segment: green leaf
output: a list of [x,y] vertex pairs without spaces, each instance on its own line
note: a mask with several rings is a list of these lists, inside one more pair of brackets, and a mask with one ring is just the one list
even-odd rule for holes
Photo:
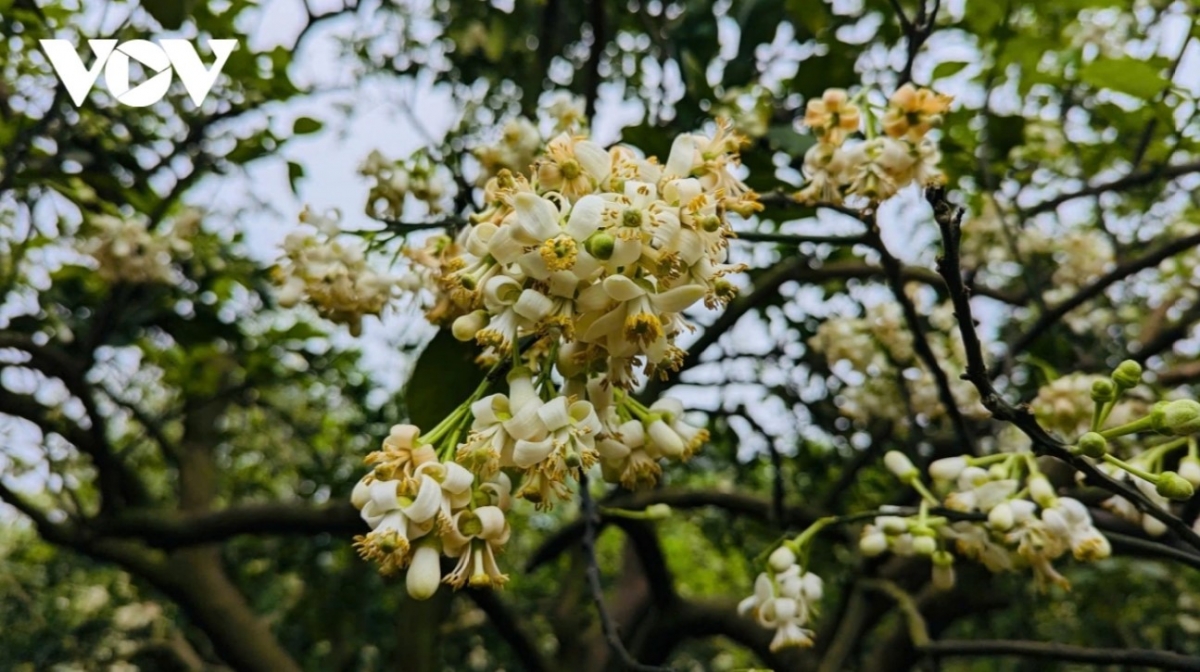
[[316,133],[323,127],[323,122],[309,117],[298,117],[293,124],[293,133],[296,135],[302,135]]
[[305,171],[303,166],[296,162],[288,161],[288,176],[290,187],[293,193],[298,195],[298,181],[305,176]]
[[1078,73],[1082,81],[1098,88],[1106,88],[1144,100],[1148,100],[1160,94],[1170,84],[1161,73],[1161,69],[1144,61],[1127,57],[1121,58],[1100,58],[1083,66]]
[[970,64],[966,62],[947,61],[941,63],[934,68],[932,75],[932,80],[936,80],[951,76],[959,72]]
[[439,331],[418,358],[413,374],[403,392],[410,420],[424,431],[430,430],[460,405],[474,390],[484,378],[485,372],[474,362],[479,350],[474,344],[458,341],[447,328]]
[[192,2],[188,0],[143,0],[142,5],[151,16],[166,30],[178,30],[190,13]]
[[801,135],[789,124],[771,126],[766,135],[767,140],[772,148],[785,153],[794,159],[801,157],[815,144],[816,140],[815,136],[809,135]]

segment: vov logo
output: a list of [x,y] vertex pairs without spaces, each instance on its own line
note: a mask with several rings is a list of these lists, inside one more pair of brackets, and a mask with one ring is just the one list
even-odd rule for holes
[[[75,47],[69,40],[49,39],[39,41],[51,64],[75,105],[79,107],[93,88],[103,67],[107,89],[121,104],[132,107],[145,107],[162,100],[170,86],[173,72],[178,75],[193,103],[199,107],[210,91],[237,42],[233,39],[216,39],[207,41],[216,59],[210,68],[205,67],[192,44],[184,39],[162,39],[158,44],[138,39],[119,43],[112,39],[93,39],[87,41],[96,58],[90,68],[85,67]],[[129,71],[130,59],[137,60],[151,76],[145,81],[131,88]]]

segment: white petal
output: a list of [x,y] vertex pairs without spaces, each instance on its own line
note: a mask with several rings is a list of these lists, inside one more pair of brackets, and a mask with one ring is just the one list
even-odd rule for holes
[[506,265],[514,263],[525,251],[525,245],[516,238],[517,227],[513,224],[509,224],[500,227],[488,242],[488,253],[500,263]]
[[655,294],[650,295],[651,302],[660,312],[669,313],[678,313],[691,306],[704,297],[707,292],[703,286],[696,284],[688,284]]
[[577,241],[584,241],[602,225],[602,215],[605,203],[601,197],[596,195],[588,195],[576,202],[571,210],[566,227],[566,233]]
[[526,288],[514,305],[513,310],[522,317],[536,323],[544,319],[554,309],[552,300],[536,290]]
[[538,414],[548,431],[553,432],[567,426],[572,422],[566,397],[560,396],[543,405],[539,410]]
[[631,453],[631,448],[626,444],[611,438],[597,442],[596,448],[601,458],[607,461],[614,462],[622,460]]
[[365,477],[357,482],[351,494],[351,504],[360,511],[370,499],[370,486]]
[[546,429],[538,413],[541,404],[531,403],[520,409],[512,419],[504,422],[503,426],[506,432],[515,439],[530,441],[539,439],[545,435]]
[[584,170],[599,181],[606,179],[611,171],[611,159],[609,153],[598,144],[592,141],[582,140],[574,143],[574,150],[576,158]]
[[684,178],[682,179],[675,179],[668,181],[663,190],[664,199],[668,202],[674,205],[686,205],[704,192],[700,181],[694,178]]
[[649,407],[651,411],[661,412],[667,414],[671,420],[679,419],[684,412],[684,405],[682,401],[673,397],[661,397]]
[[506,526],[504,513],[501,509],[495,506],[483,506],[475,509],[474,513],[479,519],[482,525],[482,530],[477,536],[484,539],[496,539],[502,535]]
[[603,283],[597,283],[589,286],[580,292],[576,300],[576,304],[579,310],[583,312],[594,312],[603,310],[610,304],[611,300],[604,288]]
[[661,455],[674,458],[682,455],[686,448],[685,444],[679,434],[661,420],[656,420],[649,425],[648,432],[652,446],[656,447]]
[[614,301],[625,302],[646,294],[646,290],[624,275],[614,275],[607,278],[603,281],[604,290]]
[[642,255],[642,245],[641,241],[634,239],[632,240],[618,237],[615,242],[612,256],[608,261],[611,267],[623,267],[631,264],[637,261]]
[[[549,285],[548,289],[550,296],[570,299],[574,298],[576,289],[580,281],[578,276],[572,271],[558,271],[551,274],[549,278]],[[579,265],[578,259],[576,263],[576,269]]]
[[441,501],[441,489],[440,484],[428,475],[422,475],[417,497],[409,506],[400,508],[414,522],[421,523],[433,518],[439,510]]
[[622,424],[619,429],[623,442],[635,449],[641,447],[645,444],[645,428],[642,422],[636,419],[632,419]]
[[519,411],[532,402],[541,404],[534,386],[532,377],[527,368],[518,375],[513,375],[508,379],[510,407],[515,411]]
[[540,441],[533,441],[517,440],[515,448],[513,458],[515,465],[521,468],[528,468],[544,460],[551,452],[554,446],[553,442],[549,437]]
[[455,494],[461,493],[469,489],[474,480],[474,475],[467,469],[455,462],[449,462],[444,464],[446,472],[441,486],[444,491]]
[[586,342],[593,342],[610,334],[619,331],[623,327],[626,314],[626,310],[624,306],[620,306],[606,314],[591,324],[582,336],[582,340]]
[[555,236],[562,231],[558,223],[558,211],[553,204],[543,198],[528,192],[518,192],[514,199],[514,208],[516,212],[518,224],[525,233],[535,240],[540,242]]
[[497,411],[505,411],[508,407],[508,400],[505,395],[497,393],[483,398],[471,404],[471,412],[475,420],[471,428],[478,430],[500,422]]
[[398,480],[390,480],[386,481],[376,480],[370,487],[370,499],[376,510],[384,512],[396,509],[400,506],[397,495],[397,489],[400,484]]
[[688,177],[694,165],[696,151],[694,135],[684,134],[677,137],[672,146],[664,172],[667,177]]

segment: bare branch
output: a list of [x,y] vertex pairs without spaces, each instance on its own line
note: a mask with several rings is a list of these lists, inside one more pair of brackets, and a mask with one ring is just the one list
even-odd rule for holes
[[919,651],[938,656],[1012,656],[1042,660],[1049,660],[1126,666],[1148,666],[1165,670],[1192,671],[1200,670],[1200,658],[1167,651],[1139,649],[1113,648],[1092,648],[1055,643],[1014,640],[940,640],[919,647]]

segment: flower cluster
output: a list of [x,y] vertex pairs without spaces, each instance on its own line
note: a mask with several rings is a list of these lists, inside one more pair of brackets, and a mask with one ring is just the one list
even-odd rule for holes
[[367,215],[375,218],[396,219],[402,218],[408,198],[424,204],[429,214],[440,214],[445,210],[447,198],[453,191],[453,183],[447,169],[438,167],[425,152],[419,152],[403,161],[389,160],[377,151],[372,151],[359,168],[359,172],[372,180],[366,206]]
[[[406,585],[410,595],[418,599],[430,598],[442,582],[455,586],[501,586],[508,580],[499,570],[495,556],[507,540],[510,532],[505,516],[510,500],[511,482],[501,471],[485,481],[476,478],[471,471],[452,461],[442,462],[431,444],[419,437],[419,429],[411,424],[394,426],[380,451],[372,453],[366,460],[374,469],[359,481],[350,498],[373,531],[355,538],[356,547],[365,558],[376,561],[385,575],[407,568]],[[441,571],[441,556],[458,559],[456,567],[443,578]],[[435,438],[444,428],[435,429],[430,438]]]
[[[824,355],[831,365],[841,362],[848,364],[856,377],[838,393],[839,410],[849,418],[863,422],[884,418],[903,426],[909,422],[909,410],[931,420],[944,417],[945,410],[938,396],[936,382],[914,353],[912,336],[905,324],[900,306],[895,301],[867,306],[863,317],[838,316],[823,321],[808,343],[813,350]],[[965,371],[965,358],[955,325],[952,306],[946,304],[934,307],[931,320],[940,332],[927,334],[930,345],[949,375],[953,394],[964,415],[973,418],[987,417],[987,411],[980,403],[976,388],[958,375]],[[900,375],[907,369],[915,369],[915,376]]]
[[278,297],[279,304],[288,308],[304,300],[314,305],[322,316],[335,322],[348,325],[354,335],[361,332],[362,318],[367,315],[379,315],[395,293],[399,279],[372,269],[367,262],[365,245],[358,242],[350,243],[334,238],[338,229],[337,212],[317,216],[306,208],[300,215],[300,222],[310,225],[288,234],[283,246],[284,257],[272,270],[273,278],[281,287]]
[[683,403],[666,397],[646,405],[629,393],[640,371],[658,375],[677,367],[685,354],[675,338],[692,327],[681,313],[695,304],[724,305],[736,295],[727,275],[741,269],[725,261],[731,231],[726,212],[751,213],[758,208],[755,195],[734,176],[740,139],[721,124],[711,136],[685,134],[676,140],[665,166],[624,146],[605,149],[581,136],[557,135],[523,174],[503,169],[484,186],[486,204],[455,237],[439,236],[406,253],[421,274],[417,285],[433,288],[434,299],[426,317],[450,328],[455,337],[481,345],[480,363],[493,369],[482,385],[437,427],[422,437],[410,425],[396,429],[382,450],[368,458],[374,468],[357,487],[354,501],[374,531],[358,540],[359,552],[389,572],[407,568],[410,594],[424,598],[434,590],[438,554],[470,558],[444,581],[461,587],[465,575],[476,585],[499,585],[504,581],[493,560],[508,535],[502,520],[512,482],[520,483],[511,494],[544,509],[571,495],[570,482],[597,465],[604,480],[632,488],[653,486],[661,476],[661,460],[686,460],[707,440],[708,432],[685,422]]
[[[950,97],[906,83],[894,93],[882,115],[877,117],[868,105],[860,106],[861,95],[852,100],[844,89],[828,89],[821,98],[808,101],[804,122],[819,140],[805,155],[804,169],[807,185],[797,194],[801,201],[839,204],[849,197],[860,197],[871,203],[888,199],[906,185],[913,183],[924,185],[938,182],[943,178],[937,167],[940,160],[940,153],[935,142],[926,133],[939,125],[951,102]],[[862,128],[866,139],[847,141]]]
[[[1031,569],[1040,587],[1053,584],[1068,588],[1069,584],[1052,563],[1070,551],[1079,561],[1094,561],[1111,555],[1109,542],[1094,526],[1088,508],[1076,499],[1058,495],[1031,453],[1001,453],[978,458],[964,455],[936,460],[928,468],[934,486],[931,491],[920,479],[920,472],[905,455],[893,451],[884,457],[888,468],[905,483],[913,485],[924,497],[920,512],[916,516],[881,515],[864,528],[859,547],[868,557],[888,551],[898,555],[923,555],[933,559],[933,585],[945,588],[953,586],[953,550],[995,572]],[[946,516],[929,515],[928,506],[943,506],[947,511]],[[950,514],[965,514],[966,520]],[[939,499],[933,492],[944,493]]]
[[791,547],[796,544],[784,543],[770,554],[767,564],[767,570],[757,577],[754,588],[754,594],[741,601],[738,607],[739,614],[752,616],[762,627],[777,631],[769,647],[773,651],[794,646],[807,647],[812,645],[814,632],[805,626],[818,614],[818,606],[823,594],[823,580],[811,571],[805,571],[797,559],[797,552]]
[[200,228],[200,216],[198,212],[189,210],[176,219],[168,232],[162,233],[149,230],[143,221],[103,215],[96,216],[89,222],[90,234],[83,242],[81,251],[94,259],[98,265],[97,273],[105,282],[134,284],[153,283],[163,284],[176,282],[177,276],[172,260],[185,257],[192,253],[191,239]]

